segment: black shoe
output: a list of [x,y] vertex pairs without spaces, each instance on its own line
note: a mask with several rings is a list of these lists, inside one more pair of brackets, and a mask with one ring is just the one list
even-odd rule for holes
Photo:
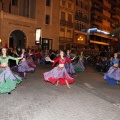
[[11,92],[8,92],[8,94],[11,94]]

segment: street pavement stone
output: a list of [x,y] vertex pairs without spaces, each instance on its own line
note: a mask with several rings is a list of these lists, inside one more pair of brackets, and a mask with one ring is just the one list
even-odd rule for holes
[[[86,80],[92,81],[91,79],[95,80],[95,78],[102,80],[102,75],[93,71],[91,68],[87,68],[85,72],[81,73],[78,73],[77,76],[74,76],[76,81],[75,82],[75,83],[70,85],[72,89],[68,89],[66,85],[62,86],[59,85],[58,87],[49,83],[44,82],[43,73],[43,72],[48,71],[53,68],[51,67],[46,65],[42,66],[42,65],[37,67],[35,73],[28,73],[27,75],[27,79],[23,79],[23,82],[17,86],[17,87],[14,91],[13,90],[11,95],[5,94],[0,94],[0,120],[120,120],[120,107],[107,100],[102,96],[97,95],[97,93],[101,93],[102,92],[100,88],[96,89],[96,84],[93,82],[91,82],[95,89],[93,90],[89,88],[86,87],[83,83],[89,82]],[[105,81],[104,84],[106,84]],[[112,91],[110,88],[109,89]]]

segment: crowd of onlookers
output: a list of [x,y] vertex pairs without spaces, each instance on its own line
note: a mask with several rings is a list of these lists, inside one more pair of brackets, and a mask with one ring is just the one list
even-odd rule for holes
[[[93,49],[81,49],[77,50],[71,50],[71,55],[75,56],[76,55],[80,54],[81,50],[82,52],[83,50],[84,56],[90,56],[88,60],[86,61],[93,65],[95,69],[99,72],[107,72],[107,71],[111,65],[110,62],[112,61],[113,57],[113,53],[111,53],[107,51],[100,51]],[[47,64],[50,62],[46,62],[45,59],[46,56],[50,56],[50,59],[53,60],[59,55],[59,50],[40,50],[42,49],[35,47],[37,48],[32,48],[28,47],[27,49],[26,47],[26,54],[30,49],[31,51],[31,55],[35,63],[36,61],[36,64]],[[8,48],[8,55],[15,57],[16,57],[20,56],[22,49],[23,48]],[[10,67],[14,66],[15,65],[16,65],[15,61],[11,60],[10,61]]]
[[112,65],[111,62],[112,64],[111,60],[112,61],[114,57],[114,53],[112,53],[105,51],[101,51],[100,53],[96,55],[91,57],[91,62],[95,69],[99,72],[107,72]]

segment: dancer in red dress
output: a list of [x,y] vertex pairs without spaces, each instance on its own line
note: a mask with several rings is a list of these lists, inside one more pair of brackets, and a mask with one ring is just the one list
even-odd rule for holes
[[[47,82],[51,82],[53,84],[57,83],[56,86],[58,86],[58,84],[64,85],[65,83],[69,89],[70,88],[69,84],[73,83],[75,81],[74,78],[70,77],[64,66],[64,65],[66,62],[71,63],[71,59],[66,58],[65,56],[64,58],[64,52],[62,51],[60,51],[60,57],[56,58],[54,61],[52,60],[48,57],[47,56],[46,60],[49,61],[53,62],[53,66],[52,64],[53,67],[57,62],[59,62],[58,66],[53,68],[51,71],[47,72],[46,72],[42,75],[44,75],[44,80]],[[73,61],[74,59],[75,58],[72,59]]]

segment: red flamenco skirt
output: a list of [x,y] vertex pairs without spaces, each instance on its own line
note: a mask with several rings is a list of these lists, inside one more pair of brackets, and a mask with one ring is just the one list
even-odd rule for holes
[[57,66],[58,67],[54,67],[51,71],[43,73],[44,77],[44,80],[47,82],[52,82],[50,83],[55,84],[59,79],[59,84],[63,85],[66,84],[66,80],[69,84],[71,84],[75,81],[74,78],[70,77],[65,68],[64,66],[64,68],[60,68]]

